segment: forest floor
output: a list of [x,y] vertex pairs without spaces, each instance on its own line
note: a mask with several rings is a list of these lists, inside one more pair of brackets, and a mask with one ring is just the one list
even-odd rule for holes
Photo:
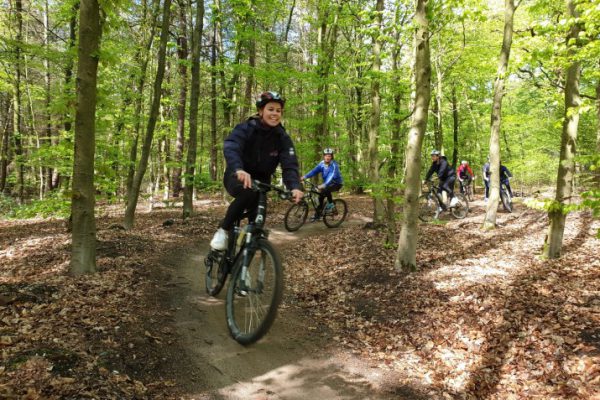
[[7,399],[384,399],[600,399],[600,240],[596,236],[600,223],[584,211],[568,215],[562,259],[549,261],[538,258],[548,225],[547,215],[518,204],[513,214],[498,211],[498,230],[482,232],[483,201],[475,201],[468,217],[460,221],[443,214],[438,224],[421,224],[417,257],[419,271],[408,275],[394,269],[395,249],[383,246],[384,232],[363,228],[370,218],[371,201],[368,197],[344,196],[350,207],[349,220],[338,229],[328,229],[321,223],[308,224],[292,235],[283,229],[283,214],[289,203],[273,204],[268,221],[272,240],[282,255],[286,271],[284,300],[274,325],[262,341],[245,348],[228,337],[222,295],[212,299],[204,293],[203,262],[209,240],[226,207],[218,197],[198,201],[195,216],[183,222],[178,208],[158,208],[137,213],[136,227],[128,232],[117,228],[121,213],[108,207],[98,217],[97,274],[77,277],[67,275],[71,239],[62,220],[51,219],[0,221],[0,398]]

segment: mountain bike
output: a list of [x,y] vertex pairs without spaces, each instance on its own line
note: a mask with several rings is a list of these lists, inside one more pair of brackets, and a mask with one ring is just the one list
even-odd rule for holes
[[275,186],[254,180],[251,188],[259,193],[259,198],[256,218],[240,230],[240,222],[249,215],[248,211],[234,224],[234,228],[229,233],[229,240],[227,249],[223,251],[211,250],[205,258],[206,274],[206,290],[209,295],[217,296],[224,286],[229,273],[231,277],[226,296],[226,318],[229,331],[232,337],[241,344],[246,345],[256,342],[266,334],[274,321],[283,293],[283,269],[281,259],[277,251],[268,240],[268,232],[264,227],[266,217],[267,191],[276,190],[282,199],[290,199],[291,193]]
[[503,207],[507,212],[512,213],[513,208],[512,197],[509,192],[505,182],[501,182],[500,194],[501,200]]
[[474,179],[469,176],[462,180],[464,181],[459,181],[460,187],[462,188],[461,193],[466,197],[468,201],[473,201],[473,192],[472,183]]
[[438,219],[440,213],[448,209],[456,219],[461,219],[466,217],[469,210],[468,201],[464,195],[458,193],[454,194],[458,201],[457,205],[453,207],[445,204],[441,196],[438,192],[439,187],[432,182],[429,182],[419,199],[419,219],[424,222],[429,222],[434,219]]
[[[291,232],[297,231],[306,221],[310,206],[316,211],[318,207],[318,200],[319,192],[317,186],[308,180],[304,180],[304,184],[308,189],[305,193],[303,199],[298,203],[292,204],[285,214],[284,221],[285,229]],[[324,224],[330,228],[334,228],[340,226],[345,219],[348,211],[347,204],[344,200],[337,198],[331,204],[326,198],[322,212]]]

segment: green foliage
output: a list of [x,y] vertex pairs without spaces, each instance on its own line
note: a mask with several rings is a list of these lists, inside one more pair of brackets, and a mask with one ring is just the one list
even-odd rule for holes
[[42,217],[40,218],[53,217],[68,217],[70,214],[70,199],[63,194],[57,192],[51,194],[42,200],[34,200],[20,206],[14,199],[0,194],[0,215],[7,219],[24,219]]

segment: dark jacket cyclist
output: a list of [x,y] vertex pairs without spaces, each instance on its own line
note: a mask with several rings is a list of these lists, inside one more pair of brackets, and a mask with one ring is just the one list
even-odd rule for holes
[[250,210],[249,220],[253,221],[256,216],[256,209],[258,202],[258,193],[251,189],[254,178],[269,184],[272,176],[279,164],[282,168],[284,184],[292,193],[295,201],[299,202],[303,196],[299,179],[298,164],[293,142],[281,124],[281,119],[285,102],[276,92],[263,92],[256,101],[258,114],[235,127],[224,143],[224,155],[227,164],[223,180],[226,190],[234,199],[229,206],[224,218],[210,243],[211,247],[216,250],[226,250],[229,231],[246,210]]
[[448,196],[451,200],[450,203],[450,207],[455,207],[458,203],[458,199],[455,198],[453,191],[454,184],[456,178],[454,169],[449,164],[445,156],[442,156],[438,150],[433,150],[431,153],[432,163],[425,177],[425,181],[429,181],[432,175],[436,173],[440,182],[438,192],[440,195],[444,191],[448,192]]

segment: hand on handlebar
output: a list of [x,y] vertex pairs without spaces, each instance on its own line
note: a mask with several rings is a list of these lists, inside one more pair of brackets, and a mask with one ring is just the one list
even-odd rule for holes
[[252,188],[252,179],[250,174],[243,170],[239,170],[235,173],[238,180],[243,183],[243,189]]

